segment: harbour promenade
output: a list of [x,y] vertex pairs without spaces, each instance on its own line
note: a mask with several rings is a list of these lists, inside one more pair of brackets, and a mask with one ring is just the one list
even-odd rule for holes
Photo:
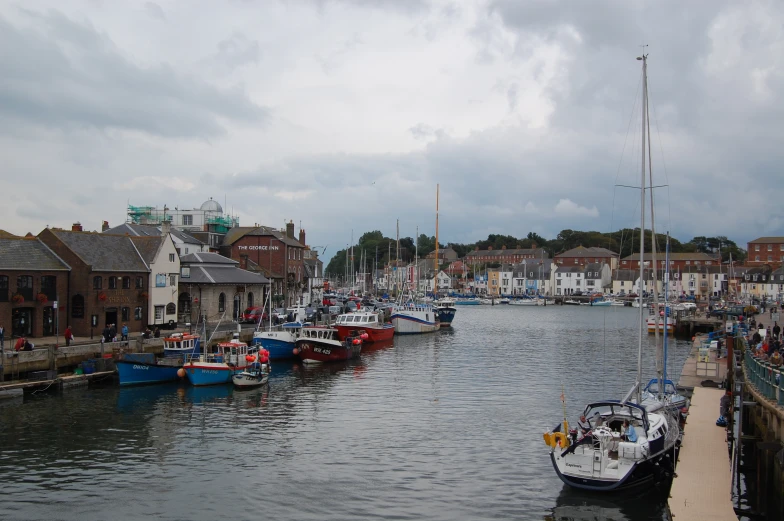
[[694,388],[684,432],[683,440],[668,502],[671,518],[676,521],[737,521],[731,496],[732,481],[730,460],[727,448],[726,429],[715,425],[719,414],[719,402],[725,391],[717,386],[726,378],[726,365],[715,350],[709,350],[706,359],[704,351],[700,352],[700,348],[705,345],[705,337],[699,334],[694,340],[691,352],[684,365],[679,382],[679,387]]

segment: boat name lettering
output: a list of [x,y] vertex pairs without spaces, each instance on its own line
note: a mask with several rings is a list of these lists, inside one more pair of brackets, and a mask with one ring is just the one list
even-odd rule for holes
[[132,367],[136,370],[148,370],[149,368],[149,367],[141,365],[135,365],[135,363]]
[[260,250],[265,251],[269,250],[273,251],[277,251],[281,248],[278,246],[256,245],[237,245],[238,250]]
[[582,465],[568,463],[564,464],[568,467],[578,468],[582,468]]
[[204,374],[211,374],[216,375],[220,373],[216,370],[203,369],[202,372]]

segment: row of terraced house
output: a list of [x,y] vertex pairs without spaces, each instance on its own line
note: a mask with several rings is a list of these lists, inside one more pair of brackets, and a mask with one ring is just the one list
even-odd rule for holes
[[281,229],[258,225],[241,228],[238,218],[226,215],[216,201],[211,199],[198,208],[186,210],[146,207],[129,207],[127,222],[113,228],[105,221],[100,232],[85,231],[80,223],[74,223],[70,230],[46,228],[37,235],[16,236],[0,230],[0,325],[5,327],[7,336],[51,337],[70,325],[75,336],[99,336],[104,327],[114,323],[119,330],[124,323],[134,333],[157,327],[161,328],[236,320],[246,308],[265,305],[284,306],[321,300],[323,263],[306,244],[303,228],[295,238],[293,221]]

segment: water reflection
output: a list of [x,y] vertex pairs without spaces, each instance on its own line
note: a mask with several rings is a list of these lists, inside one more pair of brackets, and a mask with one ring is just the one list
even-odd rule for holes
[[544,516],[545,521],[608,521],[667,520],[666,505],[667,493],[665,488],[642,488],[638,490],[615,494],[593,494],[564,486],[556,499],[556,505],[550,514]]

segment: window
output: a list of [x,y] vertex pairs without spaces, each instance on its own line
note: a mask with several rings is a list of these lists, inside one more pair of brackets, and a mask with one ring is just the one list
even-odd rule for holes
[[754,248],[756,250],[754,251],[759,251],[760,249],[760,248],[759,244],[756,244]]
[[561,286],[561,282],[562,282],[561,280],[557,280],[557,282],[556,280],[557,286]]
[[176,313],[176,306],[175,304],[170,302],[166,307],[166,314],[169,315],[175,315]]
[[220,293],[218,300],[218,312],[224,312],[225,310],[225,302],[226,298],[224,293]]
[[756,255],[754,259],[754,260],[758,262],[759,260],[760,262],[760,256],[758,255]]
[[97,290],[102,289],[102,277],[100,276],[96,276],[94,277],[93,278],[93,289]]
[[166,285],[166,275],[164,274],[156,274],[156,276],[155,283],[156,287],[165,287]]
[[142,318],[142,307],[136,307],[134,311],[134,319],[137,320],[141,320]]
[[0,302],[8,302],[9,298],[8,289],[8,276],[0,276]]
[[128,307],[122,307],[121,310],[121,320],[124,322],[130,321],[130,308]]
[[57,280],[56,276],[41,276],[41,293],[45,294],[49,301],[53,301],[57,300],[57,287],[56,289]]
[[108,289],[117,289],[117,277],[113,277],[112,276],[108,277]]
[[767,261],[770,262],[772,261],[772,256],[770,255],[767,256]]
[[181,268],[181,278],[189,278],[190,276],[190,267],[188,266],[184,266],[182,267]]
[[690,265],[691,263],[692,262],[688,260],[686,261],[685,262],[686,265]]
[[85,310],[84,301],[84,296],[77,294],[72,297],[71,308],[71,318],[84,318],[84,308]]
[[189,252],[189,250],[186,246],[185,250],[185,254],[188,254]]
[[193,222],[193,216],[191,215],[183,215],[182,218],[182,225],[185,226],[191,226]]
[[702,279],[704,280],[706,279],[706,275],[704,272],[702,275]]
[[767,250],[770,251],[772,251],[772,245],[770,244],[767,245]]
[[719,278],[718,274],[715,274],[714,276],[714,280],[718,280]]
[[144,287],[143,277],[136,277],[136,283],[135,285],[136,289],[143,289]]
[[169,285],[172,286],[176,286],[177,284],[177,276],[173,274],[169,276]]
[[122,278],[122,289],[130,289],[131,287],[131,279],[129,276],[125,276],[123,277]]
[[250,307],[254,307],[254,296],[252,292],[248,292],[247,295],[247,306]]
[[170,253],[169,256],[169,262],[175,262],[175,255],[174,253]]
[[17,277],[17,292],[23,296],[25,300],[29,301],[33,300],[33,276],[22,275]]
[[164,306],[156,305],[154,308],[154,318],[156,322],[163,321],[164,315],[164,311],[165,307]]

